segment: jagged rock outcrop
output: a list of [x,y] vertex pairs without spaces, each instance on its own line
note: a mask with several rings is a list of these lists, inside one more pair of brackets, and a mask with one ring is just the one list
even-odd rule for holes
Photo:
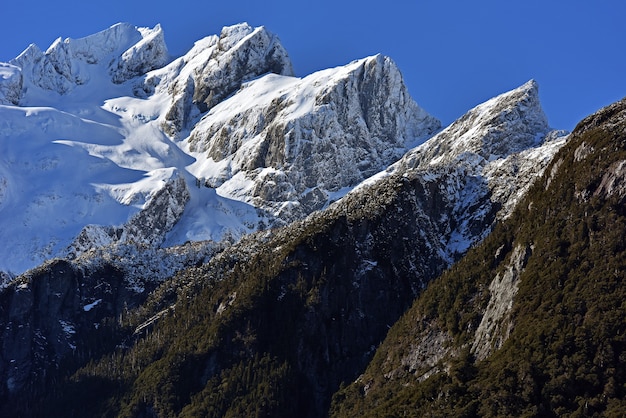
[[[18,105],[20,99],[23,82],[22,74],[19,68],[13,65],[6,63],[0,63],[0,104],[13,105]],[[1,199],[1,191],[0,193],[0,201]]]
[[318,72],[302,79],[270,75],[246,84],[235,95],[212,109],[195,127],[186,143],[190,152],[209,160],[192,168],[195,175],[225,195],[251,203],[287,220],[298,218],[325,205],[334,193],[354,185],[384,168],[402,155],[411,143],[424,140],[439,128],[439,122],[418,106],[410,97],[398,69],[389,58],[379,55],[354,62],[346,66]]
[[267,73],[293,75],[293,68],[287,53],[277,36],[267,31],[264,27],[254,28],[245,23],[224,28],[219,36],[211,36],[198,41],[188,53],[165,68],[149,75],[142,86],[143,94],[164,90],[172,97],[170,106],[165,115],[162,126],[165,131],[172,136],[176,136],[182,129],[188,128],[191,118],[207,111],[233,93],[245,82]]
[[509,217],[517,204],[536,180],[540,177],[552,158],[567,141],[568,135],[566,131],[556,130],[547,133],[540,145],[510,155],[504,158],[493,161],[486,165],[482,173],[487,178],[492,195],[492,199],[502,205],[502,209],[498,213],[498,219],[504,219]]
[[156,25],[154,29],[140,28],[136,29],[142,34],[142,39],[122,53],[120,57],[113,63],[109,66],[112,77],[113,83],[121,83],[138,76],[143,75],[156,68],[160,68],[169,61],[169,54],[165,43],[163,30],[160,25]]
[[513,328],[511,313],[513,306],[514,298],[518,291],[519,279],[531,253],[532,249],[519,246],[512,251],[508,267],[501,273],[497,274],[489,285],[490,298],[479,325],[475,332],[475,336],[471,348],[472,352],[477,360],[483,360],[495,351],[499,349],[508,338]]
[[179,220],[190,197],[185,180],[179,176],[167,182],[164,187],[156,192],[141,211],[137,213],[125,224],[121,226],[107,226],[89,225],[85,227],[70,246],[66,253],[73,257],[95,248],[116,244],[136,244],[141,246],[158,247],[163,243],[167,234]]
[[626,160],[622,160],[614,163],[603,177],[598,187],[593,194],[593,196],[605,198],[612,196],[616,196],[623,200],[626,195]]

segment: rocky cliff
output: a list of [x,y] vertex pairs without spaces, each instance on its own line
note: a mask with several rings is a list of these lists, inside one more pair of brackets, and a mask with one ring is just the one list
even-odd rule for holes
[[204,113],[239,89],[242,83],[268,73],[280,74],[290,76],[294,74],[291,62],[286,51],[281,44],[277,36],[267,31],[264,27],[254,28],[245,23],[224,28],[219,36],[210,36],[197,42],[189,52],[162,69],[147,75],[140,86],[141,90],[135,89],[136,94],[149,95],[155,92],[163,92],[171,97],[171,103],[165,112],[162,126],[167,133],[176,137],[182,129],[191,128],[195,118]]
[[252,203],[284,220],[293,220],[324,206],[334,194],[355,185],[384,168],[403,154],[411,143],[425,140],[439,128],[439,122],[422,109],[411,99],[395,64],[388,58],[379,55],[352,63],[346,66],[319,72],[302,79],[270,75],[243,85],[236,95],[217,106],[198,123],[185,143],[191,154],[204,156],[190,169],[209,186],[226,196]]

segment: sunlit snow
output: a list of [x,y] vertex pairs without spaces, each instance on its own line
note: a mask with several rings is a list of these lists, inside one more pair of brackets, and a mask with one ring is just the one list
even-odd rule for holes
[[[141,28],[123,23],[82,39],[57,39],[45,52],[34,44],[9,63],[0,63],[0,238],[0,272],[20,273],[54,256],[63,256],[79,234],[87,225],[122,226],[148,206],[152,198],[175,178],[183,177],[189,199],[180,210],[182,216],[164,238],[163,246],[176,245],[190,241],[232,239],[255,230],[271,216],[299,209],[300,199],[324,197],[329,202],[344,196],[360,177],[358,165],[377,171],[369,159],[353,159],[354,168],[342,167],[357,173],[343,183],[335,181],[333,175],[318,167],[321,172],[337,184],[321,191],[307,184],[300,189],[287,190],[285,196],[263,212],[257,208],[259,201],[255,194],[260,182],[267,178],[267,188],[273,187],[275,179],[284,176],[285,167],[267,166],[254,170],[254,179],[243,167],[262,139],[255,131],[253,115],[262,127],[264,115],[257,109],[266,109],[277,100],[285,104],[279,109],[283,124],[292,123],[306,135],[315,135],[310,114],[318,108],[317,125],[338,116],[321,107],[325,91],[344,82],[349,86],[356,71],[367,62],[388,65],[388,61],[380,57],[372,57],[300,78],[274,74],[248,78],[234,95],[223,100],[203,115],[195,106],[187,110],[191,123],[173,134],[165,129],[171,121],[167,117],[182,99],[191,79],[208,70],[215,71],[207,76],[218,79],[225,69],[224,62],[246,52],[253,63],[267,58],[245,49],[247,43],[259,37],[259,48],[270,48],[275,39],[266,35],[263,28],[252,28],[245,23],[223,29],[221,36],[209,36],[198,41],[186,55],[173,59],[168,56],[161,27]],[[237,153],[218,160],[192,145],[193,132],[230,123],[245,139]],[[408,126],[396,143],[413,141],[423,122],[425,136],[439,123],[412,102],[411,112],[417,112],[420,120],[413,123],[405,114],[399,126]],[[380,168],[405,149],[390,147],[379,138],[372,138],[386,158],[372,154]],[[111,242],[105,229],[89,226],[83,233],[96,244]],[[291,159],[301,151],[301,144],[285,141],[285,153]],[[392,88],[400,88],[400,75],[392,73]],[[292,73],[291,64],[287,62],[284,74]],[[365,123],[354,115],[350,115],[357,125]],[[73,254],[85,247],[72,246]],[[237,125],[237,118],[246,120]]]
[[[154,95],[149,101],[134,97],[132,83],[115,84],[106,66],[98,63],[108,62],[120,54],[127,60],[135,59],[132,54],[142,53],[142,46],[159,35],[161,28],[147,29],[121,24],[100,33],[81,39],[57,40],[47,51],[47,56],[58,50],[74,80],[68,80],[41,67],[43,53],[35,46],[31,46],[12,63],[0,65],[0,90],[21,65],[24,75],[20,107],[5,104],[0,106],[0,237],[0,271],[19,273],[64,250],[86,224],[121,225],[143,207],[153,194],[195,160],[183,152],[159,129],[157,118],[169,103],[163,95]],[[197,228],[193,238],[208,238],[213,231],[204,234]],[[203,204],[216,203],[219,199],[203,198]],[[140,61],[146,62],[146,56],[140,56]],[[191,239],[183,234],[180,239]]]

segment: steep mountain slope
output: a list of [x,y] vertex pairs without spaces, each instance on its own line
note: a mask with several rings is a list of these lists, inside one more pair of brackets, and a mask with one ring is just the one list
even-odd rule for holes
[[351,63],[347,66],[318,72],[302,79],[270,75],[243,85],[235,97],[218,105],[198,123],[185,143],[186,147],[198,161],[189,169],[206,184],[217,189],[220,194],[267,208],[281,218],[292,220],[324,206],[332,194],[354,185],[381,170],[405,154],[408,145],[422,142],[439,128],[439,122],[424,111],[410,98],[398,69],[389,58],[378,55]]
[[[44,409],[66,416],[87,411],[92,415],[163,416],[210,416],[264,414],[275,416],[325,416],[333,394],[343,382],[353,381],[364,369],[389,329],[430,281],[491,230],[500,210],[533,180],[533,175],[519,176],[520,183],[510,182],[511,193],[497,194],[502,201],[493,201],[487,167],[492,165],[509,174],[532,163],[539,172],[565,140],[551,138],[545,119],[538,102],[536,84],[532,81],[481,106],[415,150],[398,163],[363,184],[332,205],[286,227],[249,236],[202,264],[179,272],[148,295],[133,293],[125,308],[120,307],[120,290],[97,286],[85,293],[83,283],[99,283],[110,272],[123,270],[94,262],[86,252],[70,264],[58,261],[12,283],[4,292],[6,310],[2,320],[7,347],[0,368],[3,380],[12,383],[3,387],[7,411],[16,412],[27,401],[33,415]],[[33,322],[41,306],[54,319],[59,312],[40,303],[38,296],[20,299],[22,295],[42,295],[41,286],[57,280],[67,284],[62,294],[85,295],[71,298],[62,323]],[[411,163],[417,153],[452,142],[456,138],[470,138],[472,143],[501,143],[498,156],[486,145],[464,151],[450,146],[439,163]],[[41,342],[18,351],[19,344],[28,338]],[[96,339],[105,337],[110,344],[93,348]],[[27,379],[22,372],[47,370]],[[378,57],[353,66],[382,61]],[[155,281],[140,283],[148,291]],[[86,323],[83,315],[87,306],[91,315]],[[16,351],[20,353],[19,361],[10,362]]]
[[353,383],[334,396],[332,416],[621,416],[626,407],[624,400],[626,342],[624,338],[626,313],[624,309],[626,256],[623,237],[626,232],[626,221],[623,165],[626,157],[626,99],[603,109],[579,123],[568,141],[508,219],[481,244],[429,286],[404,316],[390,331],[365,373]]
[[439,220],[442,232],[441,240],[445,246],[440,250],[447,254],[446,258],[452,261],[491,230],[484,225],[491,225],[494,213],[499,219],[508,217],[512,209],[566,140],[566,132],[550,130],[540,103],[537,83],[532,80],[518,88],[494,98],[474,108],[430,140],[406,153],[401,160],[364,184],[370,183],[388,175],[417,176],[424,182],[436,184],[441,195],[448,200],[449,213],[442,212]]
[[[0,65],[0,221],[0,236],[11,237],[0,242],[0,271],[18,274],[54,256],[78,256],[83,252],[108,246],[115,253],[118,246],[149,245],[157,248],[204,240],[231,241],[265,226],[300,218],[337,198],[366,177],[390,165],[416,141],[424,140],[439,128],[439,122],[417,106],[409,96],[398,69],[389,58],[375,57],[300,79],[293,77],[292,65],[278,38],[264,29],[242,24],[224,28],[220,35],[200,39],[186,55],[172,60],[168,55],[162,28],[137,28],[128,24],[119,24],[86,38],[57,40],[45,53],[33,44],[10,63]],[[305,169],[315,162],[308,160],[313,151],[325,158],[317,170]]]

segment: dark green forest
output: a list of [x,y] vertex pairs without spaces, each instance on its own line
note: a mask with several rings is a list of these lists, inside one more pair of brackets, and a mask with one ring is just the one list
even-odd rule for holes
[[[432,253],[417,255],[413,249],[420,246],[417,202],[427,194],[416,181],[390,176],[386,195],[368,195],[280,230],[257,233],[203,265],[186,269],[159,286],[143,303],[100,322],[97,333],[85,336],[84,350],[47,373],[44,387],[32,386],[0,407],[1,416],[94,417],[214,417],[375,416],[623,416],[626,410],[626,238],[626,102],[621,101],[583,120],[510,218],[496,225],[491,235],[438,278],[416,274],[416,265],[438,274],[442,263]],[[510,265],[515,248],[523,248],[526,255],[501,346],[493,348],[487,357],[478,359],[471,346],[490,299],[490,282]],[[438,345],[419,360],[427,369],[406,365],[416,348],[436,339]],[[375,268],[359,271],[363,252]],[[387,213],[403,208],[403,217],[390,218]],[[435,362],[427,356],[440,353]]]
[[[364,416],[383,417],[406,416],[623,416],[626,411],[626,313],[626,214],[623,164],[626,159],[626,102],[619,102],[582,121],[541,179],[534,186],[509,220],[499,225],[485,241],[431,284],[390,332],[363,376],[356,382],[341,389],[334,397],[331,416]],[[501,348],[479,362],[470,350],[472,340],[489,298],[489,283],[507,262],[507,256],[515,246],[528,247],[530,254],[520,277],[512,311],[512,332]],[[412,342],[427,335],[424,324],[441,329],[450,337],[448,355],[440,361],[437,372],[423,380],[416,371],[404,369],[400,360],[411,348]]]

